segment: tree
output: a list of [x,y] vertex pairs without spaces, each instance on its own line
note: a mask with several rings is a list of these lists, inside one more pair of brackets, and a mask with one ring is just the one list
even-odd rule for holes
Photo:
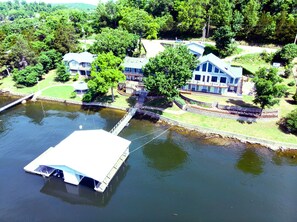
[[278,75],[277,70],[278,69],[273,68],[266,70],[266,68],[262,68],[257,71],[253,80],[255,84],[256,93],[254,101],[255,104],[259,104],[262,110],[266,107],[271,107],[274,105],[279,103],[279,98],[283,97],[284,96],[287,89],[285,85],[279,84],[282,82],[282,78]]
[[31,86],[35,85],[42,76],[43,72],[44,74],[43,68],[41,64],[38,64],[34,66],[28,66],[21,70],[19,70],[15,69],[13,73],[13,80],[18,84],[26,86]]
[[192,77],[192,73],[198,61],[196,59],[188,50],[185,46],[179,46],[175,47],[169,47],[155,57],[150,59],[144,69],[144,76],[146,77],[144,80],[145,88],[149,91],[153,93],[165,96],[168,102],[172,102],[179,92],[178,89],[185,85],[187,81]]
[[294,97],[292,97],[296,104],[297,102],[297,89],[295,93],[293,96]]
[[229,26],[231,23],[232,19],[232,15],[233,9],[232,11],[233,6],[234,6],[232,1],[226,0],[213,0],[211,1],[210,16],[213,24],[219,27],[224,26]]
[[151,15],[150,15],[145,11],[141,9],[129,8],[125,8],[121,11],[121,15],[122,19],[119,22],[119,26],[131,33],[134,33],[140,36],[140,37],[144,37],[150,39],[156,39],[160,28],[158,24]]
[[74,27],[70,24],[60,22],[62,23],[59,23],[55,32],[54,39],[54,49],[55,49],[59,52],[64,55],[65,54],[76,50],[76,44],[75,32]]
[[100,34],[96,37],[96,41],[92,46],[90,50],[94,54],[112,52],[116,56],[123,58],[127,55],[132,56],[132,55],[134,51],[137,46],[138,36],[129,32],[125,30],[117,29],[103,28]]
[[205,22],[205,17],[206,11],[204,5],[208,3],[208,0],[206,1],[189,0],[185,1],[177,1],[175,8],[178,14],[177,17],[178,24],[178,28],[181,32],[200,33]]
[[114,101],[114,97],[113,88],[117,86],[118,83],[125,80],[125,76],[122,71],[123,67],[121,66],[122,60],[122,59],[112,54],[114,53],[111,52],[107,52],[109,53],[104,53],[98,54],[98,56],[94,62],[92,64],[91,74],[91,78],[88,82],[88,86],[89,90],[87,98],[91,96],[92,99],[100,93],[104,94],[107,93],[110,88],[111,88],[112,96],[112,101]]
[[56,77],[56,81],[64,82],[68,81],[70,77],[70,73],[68,72],[64,63],[62,61],[61,63],[57,65],[57,70],[56,75],[57,73]]
[[219,28],[215,31],[214,38],[216,43],[216,47],[219,51],[220,55],[224,57],[228,56],[232,54],[236,48],[235,42],[234,39],[235,34],[231,29],[229,26],[224,26]]
[[281,60],[286,64],[288,64],[292,62],[295,57],[297,57],[297,45],[295,44],[289,44],[285,45],[280,51],[279,54]]

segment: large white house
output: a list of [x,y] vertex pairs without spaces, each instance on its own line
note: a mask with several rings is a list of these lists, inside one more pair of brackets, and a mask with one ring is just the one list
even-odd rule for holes
[[222,60],[213,54],[209,54],[202,57],[199,64],[195,70],[193,71],[193,75],[191,80],[189,80],[187,85],[182,88],[183,90],[203,92],[213,93],[220,94],[225,94],[229,92],[238,93],[236,94],[241,94],[242,88],[242,67],[234,67],[227,63]]
[[138,81],[142,81],[143,77],[143,67],[147,64],[149,60],[146,58],[138,58],[125,56],[123,63],[124,69],[124,73],[126,77],[126,80]]
[[85,52],[81,53],[68,53],[63,56],[63,60],[69,72],[74,75],[78,73],[78,74],[83,75],[89,76],[91,71],[91,63],[95,60],[95,56],[92,54],[88,52]]

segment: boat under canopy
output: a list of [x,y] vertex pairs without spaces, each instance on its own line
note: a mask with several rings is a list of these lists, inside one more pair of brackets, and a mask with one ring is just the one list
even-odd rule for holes
[[54,147],[51,147],[26,166],[24,167],[24,171],[48,177],[54,174],[61,175],[66,183],[78,185],[85,176],[94,180],[94,189],[99,192],[104,192],[109,183],[129,155],[129,146],[131,141],[122,138],[100,129],[101,130],[91,130],[75,131],[70,135]]

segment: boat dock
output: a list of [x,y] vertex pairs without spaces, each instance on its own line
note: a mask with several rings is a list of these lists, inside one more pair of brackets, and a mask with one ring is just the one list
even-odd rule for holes
[[130,108],[127,114],[109,131],[114,135],[118,135],[129,122],[135,114],[137,110],[137,108]]
[[24,168],[25,171],[31,173],[41,175],[45,177],[49,177],[52,175],[58,175],[63,178],[65,183],[71,184],[76,186],[85,178],[93,179],[94,183],[94,190],[100,192],[104,192],[110,182],[129,155],[129,149],[130,141],[117,136],[103,130],[84,130],[80,131],[75,131],[70,135],[54,147],[48,149],[26,166]]
[[29,95],[28,95],[13,102],[9,104],[4,106],[5,107],[0,108],[0,113],[20,103],[21,103],[26,100],[34,96],[34,93],[33,93]]

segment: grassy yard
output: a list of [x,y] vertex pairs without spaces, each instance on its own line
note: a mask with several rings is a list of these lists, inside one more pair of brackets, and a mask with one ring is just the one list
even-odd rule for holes
[[257,107],[252,103],[253,97],[251,96],[244,96],[241,98],[231,98],[223,96],[211,94],[196,93],[198,94],[184,94],[185,97],[199,101],[204,102],[210,103],[217,102],[222,105],[229,105],[247,107]]
[[74,91],[74,89],[72,86],[68,85],[58,85],[60,86],[56,86],[43,90],[41,96],[51,97],[68,100],[72,100],[81,101],[81,97],[78,95],[74,98],[73,99],[71,95]]
[[171,118],[184,123],[189,124],[195,125],[212,129],[215,129],[233,133],[245,135],[263,139],[282,142],[291,143],[297,143],[297,136],[290,134],[286,134],[281,131],[278,127],[275,121],[267,122],[262,122],[247,124],[249,123],[241,123],[235,120],[221,118],[211,117],[186,112],[188,113],[177,115],[171,113],[163,112],[163,116]]
[[115,106],[127,108],[132,107],[136,104],[136,99],[133,97],[123,96],[118,93],[117,90],[114,90],[114,94],[115,100],[116,101],[112,102],[112,95],[110,90],[107,94],[97,97],[95,101],[98,102],[108,103],[113,105]]
[[262,58],[260,53],[256,53],[252,54],[247,54],[236,58],[232,61],[232,65],[237,66],[241,66],[249,72],[251,73],[255,73],[258,69],[264,67],[268,68],[271,67],[270,63],[268,63]]

